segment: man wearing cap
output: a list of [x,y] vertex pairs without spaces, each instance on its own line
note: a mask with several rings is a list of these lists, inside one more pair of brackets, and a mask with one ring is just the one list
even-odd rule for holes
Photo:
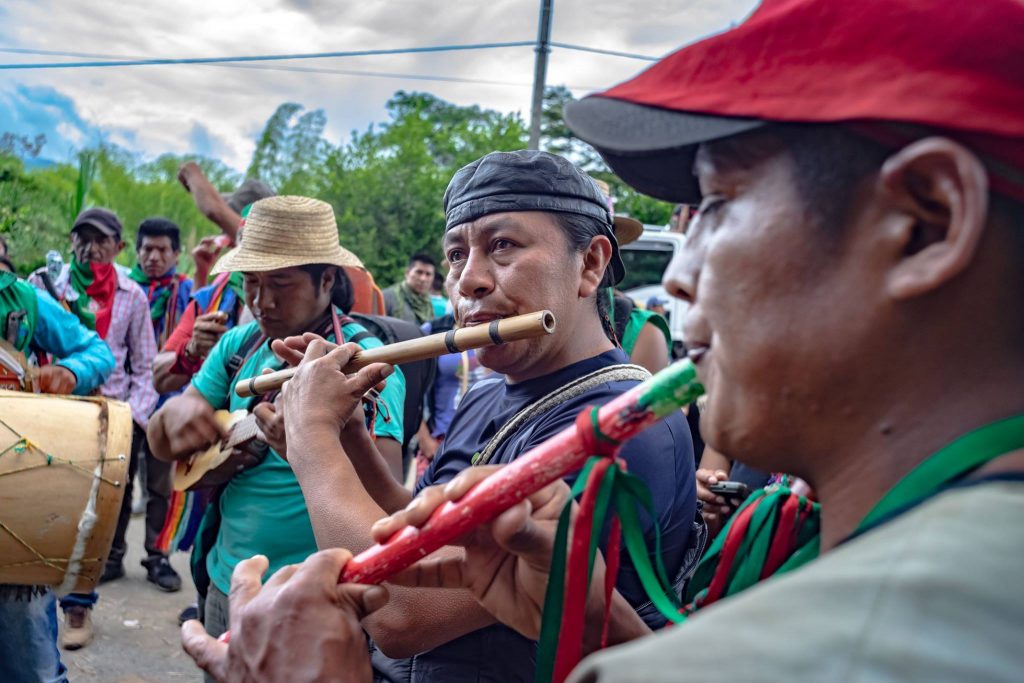
[[[106,342],[116,360],[114,370],[100,388],[102,395],[117,400],[125,401],[130,405],[136,430],[133,436],[133,459],[141,456],[138,452],[144,442],[144,430],[159,398],[153,386],[151,365],[157,350],[146,296],[125,270],[113,262],[124,246],[121,222],[113,212],[104,208],[85,209],[76,219],[71,230],[72,262],[64,267],[53,285],[60,299],[89,329],[93,329]],[[92,638],[91,609],[98,597],[94,591],[91,595],[71,594],[61,599],[61,606],[65,614],[65,627],[62,636],[65,649],[75,649],[85,646]],[[128,479],[118,524],[126,527],[131,513],[132,481]],[[41,271],[37,271],[28,279],[39,289],[45,289]],[[111,557],[119,564],[125,550],[123,545],[112,547]]]
[[[820,529],[786,561],[789,569],[691,617],[677,628],[586,659],[570,679],[576,683],[693,680],[794,681],[1018,681],[1023,667],[1024,594],[1018,577],[1024,554],[1024,398],[1024,306],[1024,92],[1019,64],[1024,63],[1024,5],[1014,0],[943,5],[923,1],[838,3],[827,0],[767,0],[742,26],[685,48],[615,89],[568,107],[565,116],[576,134],[595,145],[616,172],[634,187],[664,199],[702,203],[685,245],[666,277],[669,292],[688,300],[687,346],[711,397],[701,426],[709,445],[755,467],[796,473],[814,487],[821,505]],[[492,524],[498,544],[520,557],[515,574],[522,595],[542,594],[552,541],[543,501],[558,492],[551,487],[534,497],[533,516],[522,506]],[[613,640],[645,636],[645,626],[613,606]],[[460,577],[502,593],[484,566],[468,564]],[[536,609],[502,616],[528,632],[537,625]],[[378,606],[382,596],[372,594],[347,615]],[[302,594],[306,580],[285,587]],[[312,566],[304,578],[320,579]],[[381,538],[396,527],[381,525]]]
[[[479,364],[504,376],[477,382],[459,403],[443,443],[415,490],[443,483],[475,465],[507,463],[569,425],[584,406],[604,404],[649,376],[612,343],[609,320],[599,312],[599,290],[618,282],[624,273],[606,202],[591,179],[562,157],[537,151],[494,152],[458,171],[443,198],[448,222],[443,246],[450,267],[447,284],[458,326],[486,325],[504,317],[549,309],[558,321],[554,335],[477,350]],[[410,492],[381,475],[380,460],[360,423],[342,408],[377,377],[346,379],[337,371],[338,361],[333,356],[322,362],[305,362],[284,392],[290,460],[307,499],[320,547],[365,548],[371,544],[370,527],[375,520],[410,503]],[[468,594],[394,590],[391,604],[363,624],[374,641],[373,663],[379,679],[458,682],[483,680],[532,681],[536,643],[495,622]],[[688,574],[696,505],[691,437],[681,412],[626,445],[621,453],[631,470],[651,487],[662,540],[662,558],[672,578],[682,580]],[[636,570],[624,555],[618,586],[654,628],[665,621],[647,605]],[[305,351],[309,360],[322,356],[326,348],[318,344]],[[654,526],[648,518],[644,531],[653,548]]]
[[[245,302],[257,320],[231,329],[220,338],[183,394],[169,400],[154,416],[148,435],[155,457],[170,461],[187,458],[224,436],[224,430],[213,416],[216,409],[245,410],[256,414],[271,450],[257,463],[238,453],[221,469],[232,475],[240,467],[248,467],[226,481],[215,503],[207,508],[193,557],[193,572],[201,594],[205,592],[205,623],[212,634],[228,629],[227,597],[232,570],[239,561],[260,553],[270,560],[270,573],[306,558],[318,548],[304,498],[290,466],[280,417],[272,400],[241,399],[232,389],[237,380],[282,367],[270,347],[270,341],[311,332],[328,339],[356,340],[361,348],[376,348],[382,343],[344,315],[353,300],[351,288],[342,266],[362,267],[358,257],[340,246],[332,207],[324,202],[301,197],[273,197],[256,202],[249,213],[239,247],[221,258],[213,272],[241,272]],[[400,371],[394,372],[381,394],[374,426],[376,446],[388,463],[400,463],[404,382]]]

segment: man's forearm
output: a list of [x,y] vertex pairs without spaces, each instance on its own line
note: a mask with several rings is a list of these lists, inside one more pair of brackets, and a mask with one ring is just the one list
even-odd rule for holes
[[361,429],[357,434],[346,438],[343,449],[349,458],[363,487],[381,509],[387,514],[391,514],[406,506],[412,499],[412,494],[395,479],[393,470],[388,464],[367,431]]
[[177,361],[177,354],[165,351],[158,354],[153,363],[153,381],[155,389],[162,394],[176,391],[189,383],[191,377],[171,372]]
[[343,448],[336,434],[327,429],[313,427],[302,429],[287,429],[289,460],[304,495],[319,548],[342,547],[358,552],[373,544],[369,529],[375,521],[385,516],[385,512],[364,488],[354,466]]
[[[308,510],[319,549],[342,547],[357,553],[373,544],[369,531],[372,524],[385,515],[363,486],[352,462],[336,435],[324,428],[290,429],[287,436],[289,458],[306,500]],[[493,618],[482,609],[468,593],[393,587],[391,602],[365,622],[365,627],[384,652],[392,657],[405,657],[437,646],[493,622]],[[383,465],[381,479],[394,481],[390,471]],[[448,548],[438,552],[463,552],[459,549]],[[316,457],[302,457],[302,453],[315,453]],[[406,491],[406,502],[411,498]]]

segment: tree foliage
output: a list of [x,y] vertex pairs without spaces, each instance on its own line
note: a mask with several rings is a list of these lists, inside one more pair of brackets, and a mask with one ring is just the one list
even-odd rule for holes
[[[427,93],[398,91],[386,105],[387,120],[353,132],[347,142],[336,146],[323,137],[327,118],[322,110],[306,110],[298,103],[284,103],[271,115],[257,141],[252,160],[244,176],[267,181],[278,193],[311,196],[330,202],[335,209],[341,243],[360,256],[383,286],[399,279],[409,256],[421,251],[439,257],[444,224],[442,196],[454,172],[464,165],[492,151],[521,149],[527,144],[527,127],[517,113],[507,114],[475,106],[458,106]],[[107,206],[121,217],[129,246],[119,259],[126,265],[134,262],[134,237],[138,224],[147,216],[162,215],[180,224],[186,250],[217,229],[201,216],[177,180],[178,168],[187,160],[196,160],[219,190],[232,191],[244,177],[219,161],[167,154],[149,161],[118,147],[103,145],[80,152],[73,164],[25,164],[38,155],[46,140],[6,134],[0,137],[0,233],[10,241],[12,256],[23,273],[42,263],[48,249],[69,250],[68,230],[79,210],[91,206]],[[542,144],[550,151],[567,156],[591,174],[609,182],[618,201],[616,210],[650,223],[667,223],[671,206],[637,194],[617,179],[591,147],[571,134],[561,119],[562,108],[574,98],[568,88],[556,87],[546,92]]]

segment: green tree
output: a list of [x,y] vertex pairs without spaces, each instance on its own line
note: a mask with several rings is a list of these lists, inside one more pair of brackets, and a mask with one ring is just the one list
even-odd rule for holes
[[631,216],[645,223],[655,225],[666,225],[671,215],[673,205],[639,193],[627,185],[611,171],[595,149],[575,135],[564,122],[563,113],[565,106],[576,99],[566,86],[552,86],[546,88],[543,102],[541,146],[548,151],[564,156],[591,175],[608,183],[612,194],[616,201],[615,207],[617,213]]
[[521,149],[527,138],[526,126],[517,114],[506,114],[473,106],[463,108],[426,93],[408,93],[400,91],[387,103],[388,121],[378,126],[371,125],[362,133],[354,132],[349,143],[331,153],[325,165],[324,185],[320,196],[334,205],[342,243],[359,255],[381,285],[387,285],[400,278],[409,256],[420,251],[441,258],[440,242],[444,227],[443,194],[453,174],[459,168],[491,151]]

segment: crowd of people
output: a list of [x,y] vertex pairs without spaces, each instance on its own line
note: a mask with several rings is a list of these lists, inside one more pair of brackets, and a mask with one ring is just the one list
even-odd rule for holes
[[[925,0],[766,0],[742,25],[673,53],[634,79],[566,107],[566,122],[629,186],[678,205],[672,227],[687,234],[663,281],[669,294],[687,301],[685,350],[707,392],[699,403],[701,441],[679,410],[616,447],[615,456],[645,493],[636,536],[623,543],[608,527],[596,535],[591,581],[583,591],[582,663],[554,674],[577,683],[722,679],[732,681],[1017,681],[1024,675],[1024,592],[1018,587],[1024,534],[1024,405],[1021,398],[1024,273],[1024,6],[1015,0],[937,6]],[[167,554],[188,548],[198,601],[183,612],[182,644],[212,681],[526,681],[536,678],[546,598],[560,551],[557,528],[576,476],[548,485],[480,528],[377,586],[336,583],[351,556],[427,520],[435,510],[566,428],[586,429],[578,416],[621,395],[670,363],[663,299],[636,304],[615,289],[626,273],[620,247],[638,236],[636,222],[616,214],[607,188],[559,155],[527,150],[490,153],[457,171],[444,194],[443,266],[426,254],[413,254],[401,282],[379,291],[359,256],[344,247],[331,206],[312,197],[280,196],[255,179],[222,197],[193,163],[181,168],[180,182],[222,234],[196,247],[192,279],[179,272],[180,227],[158,216],[139,224],[131,272],[114,263],[125,246],[121,221],[109,208],[87,208],[69,230],[71,258],[19,279],[5,247],[0,275],[0,317],[7,346],[34,359],[42,392],[103,395],[130,404],[135,425],[131,469],[147,492],[143,567],[157,589],[181,589]],[[0,673],[5,681],[63,680],[52,588],[0,585]],[[541,310],[555,314],[554,334],[444,355],[431,367],[374,363],[348,375],[342,370],[358,350]],[[172,468],[229,436],[218,410],[249,412],[260,429],[256,447],[237,448],[184,498],[170,489]],[[61,595],[63,648],[87,647],[99,594]],[[278,391],[243,399],[232,389],[238,380],[291,366],[296,374]],[[132,493],[129,484],[102,581],[122,577]],[[191,534],[170,528],[181,504],[202,515]],[[665,576],[652,590],[651,565]]]

